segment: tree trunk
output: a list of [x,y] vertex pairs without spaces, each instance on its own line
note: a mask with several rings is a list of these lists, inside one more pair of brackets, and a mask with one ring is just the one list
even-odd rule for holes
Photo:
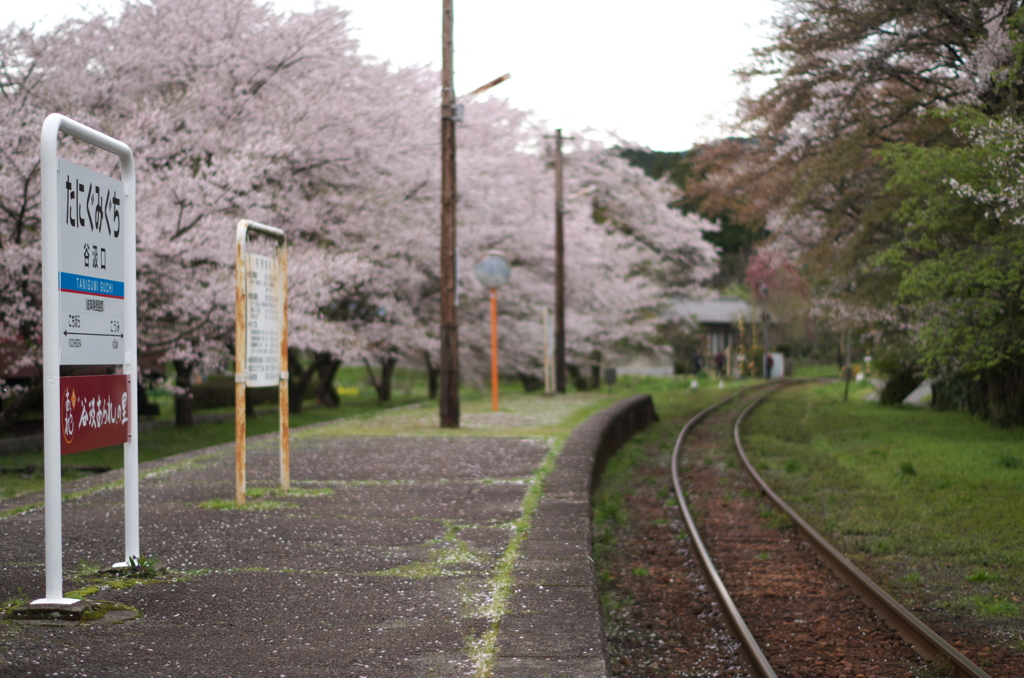
[[428,374],[428,383],[429,399],[437,399],[438,395],[439,368],[431,362],[429,351],[424,351],[425,362]]
[[591,362],[590,367],[590,375],[588,387],[591,389],[599,389],[601,385],[601,380],[600,365],[603,357],[601,351],[594,349],[589,356]]
[[333,386],[334,377],[342,362],[334,358],[329,353],[324,353],[317,356],[317,371],[319,378],[318,400],[325,406],[335,408],[340,405],[340,400],[336,391]]
[[[903,399],[913,391],[922,381],[916,366],[912,366],[903,369],[888,380],[880,393],[880,404],[885,405],[897,405],[902,403]],[[933,406],[937,398],[933,398]]]
[[394,357],[380,358],[381,368],[381,374],[379,382],[368,360],[364,358],[364,362],[372,384],[377,392],[379,404],[391,401],[392,375],[397,362],[397,358]]
[[288,348],[289,370],[289,412],[293,414],[302,413],[303,401],[311,381],[318,368],[318,361],[315,356],[308,368],[303,368],[299,359],[300,352],[296,349]]
[[544,387],[544,379],[533,374],[528,373],[521,371],[517,371],[517,374],[524,388],[524,391],[528,393],[534,391],[539,390]]
[[588,387],[588,380],[582,376],[579,368],[576,364],[566,364],[566,369],[573,384],[578,391],[586,391]]
[[0,412],[0,430],[4,430],[14,425],[23,413],[35,406],[41,404],[43,396],[43,383],[41,378],[34,378],[26,390],[10,398]]
[[1003,363],[987,371],[980,383],[983,390],[984,406],[983,415],[1000,427],[1009,427],[1021,424],[1024,420],[1024,371],[1019,364]]
[[176,370],[176,386],[185,390],[175,396],[175,426],[183,428],[194,426],[194,420],[192,406],[193,395],[191,389],[191,381],[194,364],[188,361],[176,360],[172,362]]
[[380,398],[381,402],[389,402],[391,398],[392,387],[394,370],[397,364],[397,358],[391,357],[382,362],[382,385],[384,390]]

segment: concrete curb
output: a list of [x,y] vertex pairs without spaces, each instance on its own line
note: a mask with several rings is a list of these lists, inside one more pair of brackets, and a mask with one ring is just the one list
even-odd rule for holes
[[591,494],[609,458],[637,432],[658,419],[650,395],[639,395],[624,400],[594,415],[575,430],[566,443],[553,469],[544,482],[544,491],[514,570],[516,590],[502,619],[497,641],[497,653],[493,677],[539,678],[543,676],[570,678],[608,678],[612,677],[592,555]]

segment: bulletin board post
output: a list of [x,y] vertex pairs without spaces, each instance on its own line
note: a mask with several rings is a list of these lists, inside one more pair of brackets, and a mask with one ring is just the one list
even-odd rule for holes
[[[78,601],[63,597],[62,558],[61,455],[110,445],[124,443],[125,561],[113,564],[123,568],[139,557],[138,402],[131,392],[138,387],[137,342],[135,216],[136,183],[133,151],[124,143],[55,112],[44,119],[40,143],[42,272],[44,445],[44,500],[46,595],[31,605],[69,605]],[[121,179],[116,179],[58,157],[58,141],[62,133],[118,157]],[[105,366],[121,373],[62,377],[61,366]]]
[[[246,387],[279,385],[280,488],[284,491],[290,490],[288,335],[287,304],[287,242],[283,230],[248,220],[240,220],[236,232],[236,312],[235,379],[236,429],[235,502],[240,506],[246,502]],[[267,236],[277,243],[274,258],[249,252],[249,233]]]

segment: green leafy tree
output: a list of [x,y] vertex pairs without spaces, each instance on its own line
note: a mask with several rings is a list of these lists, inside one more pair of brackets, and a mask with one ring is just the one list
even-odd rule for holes
[[992,78],[1006,76],[1013,62],[1012,18],[1020,5],[1017,0],[981,0],[967,4],[958,0],[829,2],[785,0],[773,22],[774,36],[768,46],[756,52],[754,65],[739,74],[747,79],[773,77],[773,87],[740,103],[741,125],[757,141],[721,146],[714,153],[717,170],[705,173],[702,191],[712,200],[741,202],[746,223],[774,218],[781,225],[771,228],[774,235],[787,229],[787,216],[795,216],[795,225],[812,225],[810,232],[801,234],[804,264],[819,297],[839,297],[855,282],[860,296],[881,307],[890,300],[894,278],[865,279],[863,260],[902,238],[902,224],[892,216],[899,203],[882,189],[889,177],[875,152],[890,143],[911,143],[925,146],[943,142],[948,135],[947,120],[921,116],[921,112],[961,105],[1000,107],[1018,91],[1016,70],[1001,90]]
[[918,356],[926,373],[961,391],[951,404],[970,409],[1003,423],[1024,423],[1024,197],[1021,193],[1021,167],[1024,163],[1024,124],[1007,116],[990,117],[971,107],[941,114],[955,132],[952,143],[925,147],[906,143],[888,145],[878,156],[893,173],[886,190],[901,200],[896,215],[906,225],[903,238],[880,253],[873,262],[900,275],[895,301],[908,310]]
[[[711,200],[741,200],[749,221],[760,215],[771,230],[771,245],[799,258],[801,271],[811,283],[816,309],[860,336],[871,336],[893,376],[911,377],[925,373],[964,384],[966,407],[1005,420],[1016,416],[990,412],[993,402],[1015,388],[1019,348],[1012,330],[1017,319],[1016,264],[1010,264],[1020,240],[1013,221],[1012,188],[1020,189],[1013,171],[1013,133],[989,131],[984,116],[1001,116],[997,127],[1024,113],[1024,18],[1019,0],[960,0],[826,2],[782,0],[770,44],[756,53],[754,64],[740,75],[749,78],[772,77],[774,85],[741,104],[742,126],[756,141],[718,147],[717,171],[707,172],[699,188]],[[928,112],[952,110],[957,114],[933,115]]]

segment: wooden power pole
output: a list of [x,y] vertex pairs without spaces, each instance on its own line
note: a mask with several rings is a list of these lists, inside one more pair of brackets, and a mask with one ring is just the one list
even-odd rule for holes
[[443,0],[443,53],[441,77],[442,82],[441,133],[442,164],[440,273],[441,323],[440,389],[440,427],[445,428],[458,428],[460,423],[458,363],[458,331],[456,301],[456,186],[455,99],[453,85],[453,0]]
[[555,129],[555,293],[555,384],[557,392],[566,393],[565,330],[564,306],[565,288],[564,257],[564,225],[563,184],[562,129]]

